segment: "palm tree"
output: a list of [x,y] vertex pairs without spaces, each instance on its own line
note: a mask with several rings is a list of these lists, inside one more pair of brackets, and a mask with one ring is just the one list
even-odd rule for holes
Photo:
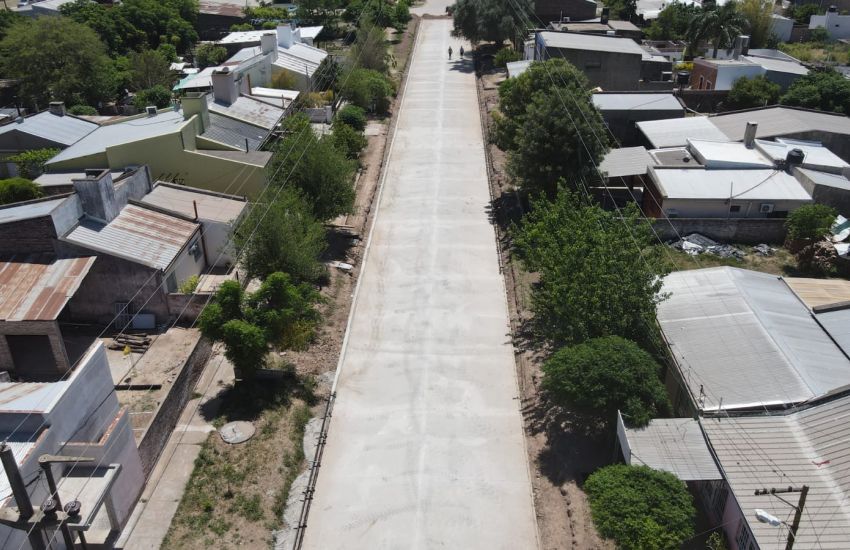
[[689,46],[693,51],[700,40],[707,40],[712,44],[713,50],[712,57],[716,58],[719,48],[731,48],[736,37],[746,31],[748,27],[748,21],[738,10],[738,5],[735,0],[731,0],[725,4],[718,7],[712,3],[708,5],[692,19],[688,27]]

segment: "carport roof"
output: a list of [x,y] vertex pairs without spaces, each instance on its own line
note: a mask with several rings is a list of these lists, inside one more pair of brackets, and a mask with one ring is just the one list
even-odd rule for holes
[[708,447],[698,421],[688,418],[672,418],[670,419],[654,419],[644,428],[625,428],[620,420],[618,432],[622,449],[628,463],[634,465],[645,465],[655,469],[670,472],[685,481],[712,480],[720,480],[722,477]]
[[96,257],[87,257],[59,259],[36,255],[22,257],[17,256],[4,260],[0,260],[0,319],[7,321],[51,321],[56,319],[77,290],[93,264]]

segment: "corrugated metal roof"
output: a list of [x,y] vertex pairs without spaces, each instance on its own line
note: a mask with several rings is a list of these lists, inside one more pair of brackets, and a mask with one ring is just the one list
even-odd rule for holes
[[236,101],[229,105],[213,101],[210,95],[209,111],[235,119],[241,120],[268,130],[272,130],[284,115],[284,111],[283,106],[276,106],[264,101],[260,101],[249,97],[243,96],[238,97]]
[[640,110],[657,111],[659,110],[680,112],[683,118],[685,112],[684,108],[677,98],[671,93],[597,93],[592,96],[594,105],[601,111],[608,110]]
[[168,268],[198,228],[198,224],[146,208],[131,204],[126,206],[117,217],[107,224],[90,219],[84,219],[78,226],[65,236],[63,240],[97,251],[162,270]]
[[194,152],[195,154],[211,156],[233,161],[252,165],[260,167],[266,167],[273,154],[271,151],[248,151],[250,152],[239,151],[199,150]]
[[[10,446],[17,464],[22,464],[39,444],[39,439],[37,434],[24,430],[18,430],[13,433],[6,433],[0,432],[0,439]],[[4,470],[0,468],[0,504],[12,495],[11,488],[8,479]],[[25,482],[31,481],[27,478]]]
[[0,383],[0,412],[42,412],[49,411],[57,400],[70,385],[70,381],[64,380],[62,381],[41,383],[37,382],[16,382]]
[[323,60],[327,57],[327,53],[323,50],[301,43],[297,43],[288,48],[278,47],[278,58],[274,61],[274,65],[294,72],[297,74],[304,74],[306,70],[307,76],[311,76],[315,71]]
[[653,178],[664,198],[697,200],[704,199],[727,199],[731,197],[741,200],[751,200],[776,201],[781,200],[811,202],[811,197],[799,182],[792,176],[783,171],[774,170],[746,169],[707,170],[699,168],[660,168],[653,171]]
[[720,267],[672,273],[665,278],[663,292],[670,292],[670,297],[658,305],[658,320],[682,372],[682,377],[695,399],[699,398],[701,385],[704,391],[703,409],[718,409],[721,401],[724,409],[750,408],[803,402],[850,383],[850,362],[781,279],[772,275],[728,267]]
[[689,138],[697,138],[716,141],[724,141],[728,139],[726,135],[717,128],[707,117],[698,116],[672,119],[638,122],[637,125],[650,142],[654,148],[674,147],[685,146]]
[[15,206],[0,208],[0,224],[29,219],[50,215],[49,214],[58,206],[65,201],[65,197],[56,199],[43,200]]
[[55,259],[37,255],[22,257],[16,257],[6,260],[0,260],[0,319],[7,321],[43,320],[47,321],[56,319],[77,290],[97,257],[86,257],[66,259]]
[[198,5],[199,13],[209,15],[215,15],[239,18],[244,17],[244,9],[245,5],[237,2],[232,3],[228,3],[216,1],[203,0],[199,0]]
[[850,309],[843,309],[841,310],[819,313],[815,316],[823,327],[835,341],[844,351],[846,354],[850,355]]
[[645,465],[655,469],[671,472],[684,481],[715,480],[723,479],[710,452],[698,422],[690,418],[678,419],[654,419],[646,427],[638,429],[625,428],[625,435],[628,441],[630,457],[628,463],[634,465]]
[[797,296],[810,308],[847,301],[850,301],[850,281],[839,279],[820,279],[796,277],[786,277],[784,280]]
[[600,51],[618,53],[634,54],[643,56],[646,52],[633,39],[581,33],[545,31],[541,31],[537,33],[547,48]]
[[98,124],[69,115],[60,116],[47,111],[27,117],[20,123],[14,122],[0,127],[0,135],[8,132],[17,131],[39,137],[67,147],[78,141],[97,129]]
[[[755,520],[755,509],[762,509],[783,520],[793,517],[793,508],[774,496],[754,496],[755,489],[809,486],[809,491],[794,545],[794,549],[850,549],[850,398],[845,397],[788,415],[703,419],[702,425],[717,456],[732,491],[761,550],[780,550],[786,548],[786,531]],[[798,494],[782,495],[792,502],[797,502]]]
[[599,165],[599,169],[610,177],[621,177],[646,174],[649,166],[655,165],[655,162],[643,146],[614,149],[610,150]]
[[795,60],[785,60],[773,57],[761,56],[744,56],[742,58],[762,66],[767,71],[786,73],[790,74],[805,75],[809,73],[808,69]]
[[210,124],[210,128],[206,129],[202,136],[206,138],[230,145],[244,150],[247,138],[249,150],[257,150],[260,146],[265,138],[269,134],[267,130],[251,124],[224,116],[214,112],[209,112]]
[[170,210],[191,218],[195,218],[195,204],[197,208],[199,218],[218,221],[228,223],[239,218],[247,205],[246,201],[219,195],[189,187],[159,182],[151,192],[140,200],[145,203],[164,209]]
[[818,111],[814,111],[784,107],[768,107],[766,108],[712,115],[709,119],[712,124],[731,140],[743,140],[747,122],[754,122],[758,124],[756,137],[763,138],[795,134],[811,131],[821,131],[842,134],[850,134],[850,118],[843,115]]

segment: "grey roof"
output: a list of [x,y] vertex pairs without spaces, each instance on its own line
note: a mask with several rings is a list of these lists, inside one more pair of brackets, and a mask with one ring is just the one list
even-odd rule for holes
[[256,126],[259,126],[267,130],[273,129],[283,116],[285,111],[282,105],[273,105],[269,102],[245,96],[241,96],[229,105],[215,101],[211,93],[208,102],[210,112],[217,113],[235,119],[241,120]]
[[816,314],[816,318],[823,328],[848,355],[850,355],[850,308]]
[[645,148],[641,147],[631,147],[615,149],[610,150],[599,165],[599,169],[610,177],[622,177],[636,175],[643,175],[647,173],[648,166],[656,164]]
[[689,138],[697,138],[706,140],[725,141],[728,137],[716,127],[706,116],[680,118],[661,120],[638,122],[637,126],[649,141],[653,148],[685,146]]
[[210,128],[206,129],[202,135],[202,137],[210,139],[236,147],[244,150],[247,138],[249,150],[257,150],[269,132],[263,128],[224,116],[214,112],[209,112],[210,124]]
[[547,48],[601,51],[605,52],[633,54],[642,56],[647,53],[633,39],[581,33],[546,31],[539,31],[538,35]]
[[704,200],[723,200],[731,198],[742,200],[759,201],[786,201],[811,202],[812,198],[795,177],[783,171],[772,169],[754,169],[750,168],[738,169],[708,170],[701,168],[671,168],[654,169],[650,175],[664,198],[675,199]]
[[311,77],[320,64],[328,55],[326,51],[301,43],[295,43],[288,48],[278,47],[278,54],[277,59],[273,62],[275,66],[291,71],[302,76],[305,72]]
[[39,137],[67,147],[73,144],[98,128],[98,124],[70,115],[56,115],[47,110],[43,112],[24,118],[22,122],[13,122],[0,127],[0,135],[10,132],[16,131]]
[[758,124],[756,137],[763,138],[795,134],[812,131],[820,131],[850,135],[850,118],[843,115],[809,110],[784,107],[769,107],[765,108],[713,115],[708,120],[729,139],[742,141],[747,122],[754,122]]
[[197,207],[198,218],[229,223],[239,218],[248,204],[244,198],[229,196],[190,187],[172,184],[159,181],[152,191],[141,199],[143,203],[179,213],[188,217],[194,218]]
[[677,98],[672,93],[597,93],[592,95],[594,104],[600,111],[609,110],[624,110],[675,111],[680,112],[684,117],[684,108]]
[[812,318],[808,310],[781,279],[772,275],[728,267],[720,267],[672,273],[664,279],[664,291],[671,295],[658,306],[658,319],[694,401],[699,401],[701,386],[705,393],[699,408],[717,410],[722,399],[722,409],[741,409],[803,402],[850,383],[850,361]]
[[846,191],[850,191],[850,180],[843,176],[824,172],[818,170],[814,170],[803,168],[797,168],[797,170],[817,185],[821,185],[841,189]]
[[803,75],[808,74],[808,69],[795,60],[787,60],[774,57],[750,56],[742,56],[747,60],[762,66],[766,71]]
[[151,267],[163,270],[168,268],[200,225],[174,216],[131,204],[126,206],[117,217],[107,224],[92,219],[84,218],[79,225],[65,236],[64,240],[92,250],[108,254]]
[[508,78],[514,78],[520,75],[527,70],[533,61],[534,60],[520,60],[522,61],[508,62],[506,65],[507,72],[508,74]]
[[[809,490],[794,549],[850,549],[850,421],[850,397],[844,397],[788,415],[737,417],[721,417],[702,420],[702,424],[735,498],[761,550],[780,550],[786,548],[786,531],[755,520],[755,509],[762,509],[783,520],[793,517],[793,509],[776,497],[754,495],[755,489],[808,485]],[[799,494],[790,494],[785,497],[795,503]]]
[[654,469],[668,471],[685,481],[708,480],[716,480],[723,479],[711,454],[698,422],[689,418],[654,419],[646,427],[638,429],[626,428],[623,432],[628,445],[621,445],[628,464],[649,466]]
[[36,201],[25,204],[3,208],[0,208],[0,224],[46,216],[50,214],[53,210],[65,201],[65,197],[62,198]]
[[194,152],[195,154],[212,156],[232,161],[263,167],[265,167],[273,155],[272,151],[251,151],[247,152],[243,151],[207,150],[199,150]]

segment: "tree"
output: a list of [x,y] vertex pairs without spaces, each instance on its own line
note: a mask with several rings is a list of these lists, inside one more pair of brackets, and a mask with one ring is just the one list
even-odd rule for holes
[[651,419],[661,414],[669,413],[670,407],[665,388],[659,379],[660,367],[652,357],[633,342],[616,336],[609,336],[589,340],[581,344],[560,349],[544,363],[542,386],[557,402],[601,417],[604,424],[611,426],[615,424],[617,411],[621,411],[628,424],[637,427],[645,426]]
[[531,4],[528,0],[512,0],[508,2],[501,0],[457,0],[452,11],[455,34],[465,37],[472,43],[485,41],[499,44],[516,36],[518,28],[526,28],[533,10]]
[[5,161],[15,163],[21,176],[26,179],[34,179],[43,173],[45,164],[52,158],[59,153],[60,149],[50,148],[37,149],[26,151],[7,157]]
[[239,372],[239,377],[243,379],[252,379],[258,369],[262,368],[265,363],[265,357],[268,350],[264,332],[260,327],[238,319],[234,319],[223,324],[221,331],[221,339],[225,347],[225,356]]
[[712,3],[703,8],[692,20],[687,33],[692,51],[696,49],[700,41],[705,40],[711,44],[713,49],[712,57],[716,59],[719,48],[731,48],[736,37],[744,33],[748,26],[748,21],[738,9],[738,4],[735,0],[731,0],[720,7]]
[[114,57],[126,54],[131,51],[145,48],[147,44],[147,37],[144,32],[138,29],[127,20],[120,6],[110,6],[91,0],[76,0],[60,6],[60,13],[78,22],[86,25],[96,32],[106,46],[110,55]]
[[649,350],[656,341],[655,327],[656,307],[660,300],[661,280],[666,271],[659,249],[652,246],[654,239],[649,222],[643,219],[637,207],[630,205],[620,213],[608,212],[598,206],[581,203],[577,194],[561,190],[551,203],[543,198],[532,200],[532,209],[524,218],[520,227],[513,229],[514,250],[527,270],[539,274],[539,281],[532,290],[532,309],[537,333],[557,346],[579,344],[590,338],[614,335],[633,340]]
[[361,132],[365,130],[367,122],[364,110],[361,108],[354,105],[347,105],[339,110],[336,115],[336,121],[341,122]]
[[829,234],[832,226],[835,222],[837,214],[835,209],[826,205],[820,204],[809,204],[800,207],[789,214],[786,220],[785,225],[787,232],[787,238],[790,240],[818,240],[823,238]]
[[172,97],[172,92],[167,88],[161,85],[157,85],[148,89],[142,90],[135,95],[134,102],[135,107],[140,111],[149,106],[155,106],[160,109],[166,107],[171,103]]
[[327,56],[321,62],[314,73],[312,79],[312,83],[315,90],[325,91],[326,90],[336,90],[342,69],[340,65],[333,56]]
[[250,277],[264,278],[277,271],[288,273],[297,282],[313,282],[323,273],[319,259],[326,247],[325,230],[322,224],[313,216],[310,208],[299,191],[287,185],[272,203],[259,203],[253,206],[246,220],[240,224],[235,233],[236,247],[242,252],[242,264]]
[[19,94],[40,106],[46,106],[51,100],[60,100],[70,105],[81,104],[96,105],[115,97],[115,77],[112,65],[99,38],[89,27],[64,17],[41,17],[15,24],[7,29],[6,37],[0,43],[0,69],[6,78],[20,79]]
[[195,63],[200,68],[205,68],[209,66],[217,66],[227,59],[227,51],[224,47],[215,45],[214,43],[202,43],[195,49]]
[[368,19],[364,19],[357,31],[355,41],[351,48],[348,58],[349,60],[350,70],[367,69],[381,73],[385,73],[391,61],[386,42],[386,34],[383,27]]
[[780,100],[782,104],[847,114],[850,114],[850,81],[846,79],[839,73],[831,69],[813,71],[794,81]]
[[803,4],[790,4],[785,13],[786,16],[794,19],[797,24],[804,25],[808,25],[810,21],[811,16],[821,14],[823,10],[817,3],[805,3]]
[[134,52],[130,57],[130,62],[132,66],[130,84],[134,90],[150,89],[156,86],[171,86],[173,78],[170,69],[170,62],[166,60],[160,52],[155,50],[144,50],[141,52]]
[[692,4],[686,4],[675,1],[666,6],[645,30],[647,38],[651,40],[683,40],[687,38],[687,34],[688,26],[691,20],[698,12],[698,8]]
[[161,43],[155,51],[168,63],[175,63],[178,59],[177,50],[175,46],[169,43]]
[[320,317],[313,305],[320,299],[319,293],[307,283],[294,284],[289,275],[279,271],[268,276],[257,291],[247,296],[245,302],[247,320],[264,329],[266,341],[286,348],[297,347],[302,343],[301,334],[305,331],[312,335],[312,330]]
[[693,536],[696,513],[692,498],[684,482],[671,473],[655,470],[645,466],[634,466],[615,464],[600,469],[589,476],[584,486],[589,499],[594,524],[602,535],[614,539],[618,547],[624,550],[678,550],[682,542]]
[[146,36],[147,45],[151,48],[156,48],[163,42],[172,44],[180,51],[187,51],[198,39],[198,35],[194,28],[198,13],[198,0],[123,0],[120,6],[120,12],[131,25]]
[[745,28],[749,31],[751,48],[765,48],[771,34],[774,0],[741,0],[738,9],[745,19],[747,24]]
[[383,74],[375,70],[358,68],[352,71],[345,81],[341,93],[342,97],[348,100],[353,104],[367,111],[382,114],[386,113],[389,109],[393,88],[392,82]]
[[726,103],[730,109],[746,109],[777,104],[781,89],[779,85],[772,82],[763,75],[760,75],[752,78],[743,77],[735,80],[727,98]]
[[0,205],[8,204],[36,199],[41,197],[43,194],[41,187],[28,179],[17,177],[0,180]]
[[14,24],[24,21],[24,17],[18,13],[10,10],[0,10],[0,41],[5,36],[6,30]]
[[494,57],[494,66],[504,68],[507,63],[520,60],[522,55],[511,47],[506,47],[499,50]]
[[333,124],[331,135],[334,145],[349,159],[357,159],[362,151],[367,145],[367,140],[363,133],[346,124],[338,121]]
[[407,0],[397,0],[393,9],[392,20],[392,26],[399,31],[404,30],[411,19],[411,15],[409,9],[409,5]]

